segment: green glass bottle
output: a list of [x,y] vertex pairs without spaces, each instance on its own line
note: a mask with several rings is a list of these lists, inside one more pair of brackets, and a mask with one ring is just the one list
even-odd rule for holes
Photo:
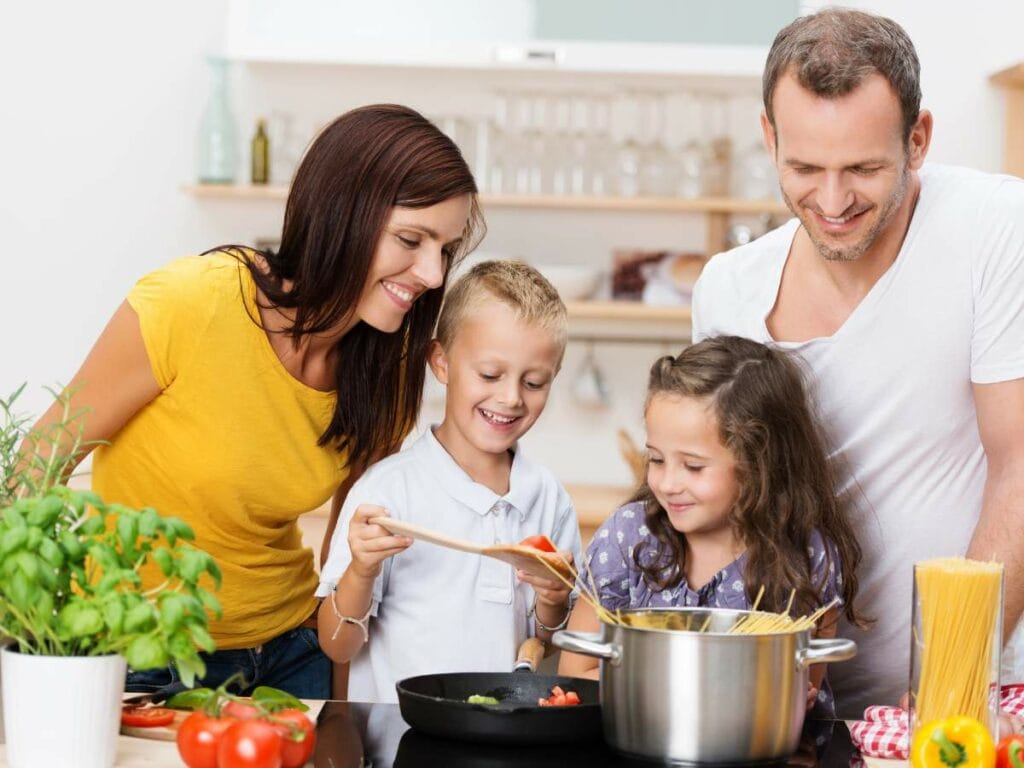
[[269,180],[269,141],[266,132],[265,120],[261,118],[257,122],[257,127],[251,143],[251,184],[267,184]]

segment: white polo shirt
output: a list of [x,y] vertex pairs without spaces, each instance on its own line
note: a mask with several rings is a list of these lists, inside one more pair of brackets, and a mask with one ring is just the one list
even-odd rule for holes
[[[511,672],[519,645],[533,632],[527,615],[533,600],[533,589],[517,581],[512,567],[501,561],[417,541],[407,550],[385,561],[374,586],[368,642],[351,661],[348,695],[352,701],[396,702],[395,682],[408,676],[447,672]],[[349,521],[359,504],[376,504],[386,508],[392,517],[479,544],[516,543],[530,535],[547,534],[560,550],[572,551],[576,563],[582,560],[577,516],[567,493],[549,469],[530,463],[517,447],[512,464],[509,492],[503,497],[471,479],[455,462],[429,429],[406,449],[372,466],[351,489],[341,511],[316,596],[329,596],[352,559],[347,540]]]

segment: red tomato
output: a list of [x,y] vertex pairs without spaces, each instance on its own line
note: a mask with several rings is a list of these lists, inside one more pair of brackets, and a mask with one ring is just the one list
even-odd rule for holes
[[189,768],[218,768],[218,750],[223,733],[238,721],[227,718],[212,718],[201,711],[195,711],[183,721],[176,738],[179,754]]
[[998,745],[996,763],[997,768],[1022,768],[1024,765],[1024,736],[1018,735],[1011,735],[1001,740]]
[[571,706],[580,704],[580,700],[578,694],[573,691],[566,692],[558,686],[553,686],[551,695],[546,698],[542,698],[538,700],[538,705],[543,707],[548,706]]
[[282,768],[282,739],[276,727],[267,721],[259,720],[236,721],[224,732],[217,750],[217,768]]
[[314,724],[302,711],[295,709],[286,709],[271,716],[282,737],[282,768],[298,768],[306,764],[312,755],[316,741],[315,728]]
[[132,727],[159,727],[171,724],[175,718],[175,710],[159,707],[140,707],[126,706],[122,708],[121,721],[122,725]]
[[220,716],[234,718],[240,720],[258,719],[263,715],[262,711],[254,705],[249,703],[230,700],[223,706]]
[[551,539],[544,535],[534,535],[526,538],[521,541],[519,545],[531,547],[538,550],[548,552],[556,552],[557,550]]

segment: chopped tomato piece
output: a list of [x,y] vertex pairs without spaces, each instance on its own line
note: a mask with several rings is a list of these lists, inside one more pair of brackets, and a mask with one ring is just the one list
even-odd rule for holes
[[521,541],[519,545],[531,547],[538,550],[548,552],[556,552],[557,549],[549,537],[542,535],[534,535],[526,538]]
[[160,707],[140,707],[126,706],[122,708],[121,721],[122,725],[130,727],[160,727],[170,725],[174,720],[176,714],[174,710]]
[[538,700],[538,706],[572,706],[580,704],[580,699],[577,693],[573,691],[566,692],[558,686],[553,686],[551,695],[546,698],[542,698]]

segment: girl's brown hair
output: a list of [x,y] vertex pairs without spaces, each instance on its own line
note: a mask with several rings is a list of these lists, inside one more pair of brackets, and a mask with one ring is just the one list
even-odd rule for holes
[[[256,284],[272,306],[295,309],[294,323],[284,332],[297,342],[303,335],[327,331],[346,321],[356,309],[383,230],[393,207],[425,208],[459,195],[471,195],[471,212],[460,242],[448,255],[446,272],[478,243],[484,232],[474,179],[456,144],[417,111],[398,105],[371,105],[349,111],[329,124],[309,147],[294,177],[287,202],[279,251],[261,252],[269,269],[262,271],[250,253],[244,259]],[[395,333],[383,333],[360,321],[338,341],[335,375],[336,405],[331,421],[318,442],[347,452],[349,463],[365,463],[394,448],[416,421],[421,400],[429,345],[445,289],[444,284],[419,296]]]
[[[824,440],[813,416],[798,367],[785,353],[741,337],[723,336],[704,340],[684,350],[680,355],[660,357],[651,368],[647,404],[656,396],[708,398],[719,426],[719,438],[735,459],[739,493],[729,519],[735,533],[746,548],[745,584],[751,602],[763,585],[764,593],[759,608],[779,612],[784,611],[794,591],[793,612],[798,615],[811,613],[820,606],[823,583],[814,583],[809,547],[815,530],[837,550],[839,562],[831,563],[831,550],[826,546],[828,562],[822,571],[826,579],[831,566],[841,574],[845,616],[853,623],[863,624],[854,609],[862,550],[836,495],[836,482]],[[685,572],[685,536],[674,529],[646,482],[633,499],[645,502],[646,525],[657,542],[653,553],[647,548],[636,546],[633,557],[649,585],[660,590],[679,584]]]

